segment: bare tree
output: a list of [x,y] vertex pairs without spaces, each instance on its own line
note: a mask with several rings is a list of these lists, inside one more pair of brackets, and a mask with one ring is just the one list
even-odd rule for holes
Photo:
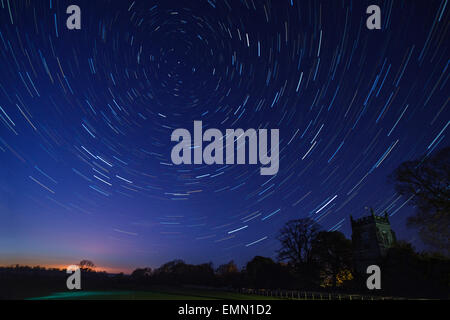
[[313,220],[308,218],[294,220],[288,221],[280,231],[278,238],[281,244],[281,247],[278,251],[278,259],[281,261],[286,261],[297,269],[312,262],[312,245],[314,240],[322,228]]
[[79,265],[80,269],[88,271],[92,271],[95,267],[95,264],[90,260],[85,260],[87,259],[80,261]]

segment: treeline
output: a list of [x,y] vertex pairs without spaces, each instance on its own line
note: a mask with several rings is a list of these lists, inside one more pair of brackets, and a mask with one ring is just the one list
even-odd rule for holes
[[192,285],[212,287],[231,288],[264,288],[269,289],[280,288],[291,289],[295,288],[295,284],[292,282],[294,278],[290,272],[290,268],[285,264],[275,262],[271,259],[266,257],[256,256],[240,270],[233,261],[221,265],[215,269],[212,263],[207,263],[196,265],[188,264],[181,260],[175,260],[164,264],[160,267],[154,270],[148,268],[136,269],[129,278],[137,284],[168,285],[180,286],[181,285]]
[[[82,274],[82,290],[112,290],[116,289],[145,290],[155,286],[184,286],[189,285],[235,289],[242,288],[312,291],[343,292],[411,297],[431,297],[448,298],[450,283],[450,261],[446,256],[436,253],[416,252],[412,246],[405,242],[395,242],[376,263],[381,268],[381,290],[369,291],[366,286],[367,274],[357,274],[355,266],[354,248],[351,240],[347,239],[344,234],[338,231],[326,231],[311,218],[289,220],[279,232],[278,237],[280,244],[276,259],[266,257],[256,256],[240,270],[233,261],[214,267],[211,262],[195,265],[179,260],[170,261],[155,269],[147,267],[134,270],[131,275],[118,274],[114,275],[103,272],[96,272],[94,263],[89,260],[82,260],[79,264]],[[15,266],[8,268],[0,268],[0,296],[14,296],[33,293],[40,291],[49,293],[67,290],[66,283],[67,273],[63,270]]]
[[[386,256],[380,264],[382,272],[382,290],[368,291],[365,284],[368,275],[356,275],[351,266],[339,265],[331,259],[324,262],[317,259],[317,252],[313,244],[310,261],[303,261],[300,265],[291,262],[279,262],[267,257],[256,256],[241,269],[232,261],[215,268],[212,263],[193,265],[180,260],[173,260],[155,269],[147,268],[139,268],[133,271],[131,275],[96,272],[91,267],[82,266],[82,290],[151,290],[159,286],[198,286],[234,289],[244,288],[265,289],[276,289],[371,294],[408,297],[439,298],[448,298],[450,279],[450,260],[437,254],[415,252],[410,244],[399,242],[390,248]],[[19,299],[46,295],[67,290],[66,281],[68,274],[63,270],[21,266],[0,267],[0,299]],[[346,239],[340,235],[335,233],[326,236],[320,232],[320,238],[326,237]],[[331,249],[327,254],[334,255]]]
[[[256,256],[240,270],[233,261],[222,265],[215,269],[211,263],[192,265],[180,260],[171,261],[154,270],[150,268],[138,268],[130,275],[130,280],[135,286],[170,285],[176,286],[189,285],[215,287],[267,289],[277,289],[372,294],[407,297],[440,298],[447,298],[450,286],[450,260],[442,255],[423,252],[417,253],[410,244],[403,242],[398,242],[389,249],[387,254],[380,263],[382,290],[368,291],[366,281],[369,275],[356,273],[351,264],[352,257],[351,252],[347,262],[336,262],[343,258],[335,256],[335,260],[331,259],[324,261],[313,257],[317,254],[311,253],[312,259],[301,264],[279,262],[267,257]],[[331,238],[342,238],[333,232]],[[333,251],[328,251],[329,256],[333,255]],[[321,238],[326,236],[321,232]]]

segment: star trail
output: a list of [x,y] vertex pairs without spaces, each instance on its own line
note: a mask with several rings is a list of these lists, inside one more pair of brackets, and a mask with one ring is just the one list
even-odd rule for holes
[[[81,30],[69,30],[66,25],[68,1],[44,0],[34,1],[0,0],[0,265],[25,260],[42,264],[74,262],[87,257],[102,266],[126,270],[139,266],[155,266],[178,257],[189,262],[245,262],[255,255],[275,257],[277,231],[290,219],[311,217],[327,230],[338,230],[350,237],[349,214],[356,218],[366,215],[371,206],[377,215],[387,211],[397,235],[414,243],[418,237],[406,229],[404,221],[414,210],[408,199],[397,196],[387,177],[401,162],[427,156],[449,144],[449,81],[448,1],[296,1],[292,0],[106,1],[76,1],[81,10]],[[279,129],[279,170],[275,176],[260,175],[260,165],[174,165],[171,160],[171,133],[178,128],[192,128],[194,121],[202,121],[204,129]],[[373,3],[381,7],[381,30],[368,30],[366,8]]]

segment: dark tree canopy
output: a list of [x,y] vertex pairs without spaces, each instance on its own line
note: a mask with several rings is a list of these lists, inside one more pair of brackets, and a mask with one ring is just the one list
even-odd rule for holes
[[271,258],[259,256],[255,256],[252,260],[248,262],[245,269],[250,278],[255,281],[260,280],[266,279],[270,278],[274,276],[273,271],[278,266]]
[[398,193],[408,198],[417,208],[416,214],[408,219],[408,225],[418,229],[420,237],[424,243],[437,250],[448,255],[450,250],[450,215],[450,146],[441,150],[432,156],[424,159],[404,162],[394,171],[390,178],[395,183],[395,187]]
[[225,276],[231,274],[240,272],[237,266],[234,262],[233,260],[229,262],[228,263],[220,265],[217,269],[216,272],[219,276]]
[[318,233],[313,242],[312,253],[314,261],[318,268],[322,271],[323,277],[331,278],[332,286],[337,287],[338,276],[343,270],[352,270],[352,245],[351,240],[347,239],[343,233],[336,231],[331,232],[323,231]]
[[152,274],[152,269],[149,267],[145,267],[147,268],[141,268],[135,269],[132,273],[132,277],[138,279],[142,279],[149,278]]
[[207,285],[212,283],[214,279],[214,271],[212,263],[205,263],[197,265],[187,264],[183,260],[178,259],[171,261],[154,270],[151,275],[155,283],[168,284],[191,284],[196,285],[200,284]]
[[278,238],[281,244],[281,248],[278,251],[278,257],[280,261],[285,261],[297,268],[303,265],[309,264],[311,261],[311,250],[313,241],[319,232],[321,228],[314,220],[307,218],[288,221],[280,231]]
[[246,275],[248,283],[251,287],[260,288],[278,288],[283,287],[288,288],[295,285],[295,280],[289,271],[288,267],[279,263],[274,262],[271,258],[259,256],[257,256],[247,263],[245,270]]

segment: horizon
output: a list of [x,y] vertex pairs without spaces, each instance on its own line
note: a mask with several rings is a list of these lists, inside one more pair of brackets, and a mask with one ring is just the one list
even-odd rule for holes
[[[251,258],[246,261],[239,263],[232,259],[224,261],[221,263],[217,264],[210,261],[198,261],[194,263],[185,259],[176,257],[156,265],[134,266],[107,266],[97,265],[94,260],[88,259],[95,263],[94,271],[99,272],[105,271],[109,274],[117,274],[121,273],[129,275],[136,269],[149,267],[154,270],[160,267],[164,264],[171,261],[181,260],[188,264],[192,264],[213,263],[213,267],[216,268],[221,264],[227,263],[231,261],[235,262],[239,269],[243,269],[252,258]],[[69,265],[78,265],[79,261],[73,262],[77,259],[66,259],[71,261],[74,263],[56,263],[54,258],[47,259],[54,262],[52,264],[46,263],[44,259],[39,262],[32,262],[32,259],[17,259],[18,263],[13,262],[13,263],[4,264],[7,259],[0,257],[0,267],[15,267],[17,264],[21,267],[40,267],[48,269],[52,269],[55,268],[61,270],[66,270]],[[260,256],[272,258],[276,263],[281,262],[276,257],[275,251],[269,256],[259,255]],[[413,246],[414,249],[418,252],[424,252],[426,249],[422,243],[422,246],[418,248]],[[398,241],[402,241],[404,239],[397,239]],[[362,217],[368,217],[368,215]]]

